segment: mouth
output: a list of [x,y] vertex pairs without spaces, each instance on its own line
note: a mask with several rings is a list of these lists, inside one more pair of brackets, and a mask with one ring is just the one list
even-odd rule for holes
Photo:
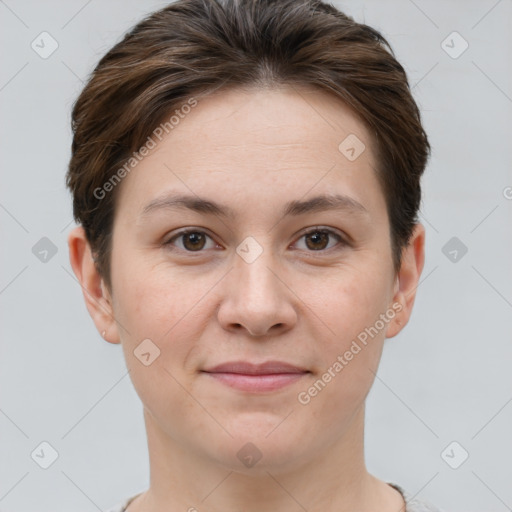
[[280,361],[272,361],[256,364],[243,361],[233,361],[235,362],[224,363],[201,372],[220,383],[239,390],[253,393],[274,391],[285,387],[299,380],[312,372],[301,367]]

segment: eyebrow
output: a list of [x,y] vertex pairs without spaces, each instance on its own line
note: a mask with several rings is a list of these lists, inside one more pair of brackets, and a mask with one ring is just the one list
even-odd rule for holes
[[[151,213],[159,210],[188,209],[200,213],[218,216],[225,218],[234,219],[236,215],[235,211],[229,207],[201,197],[189,195],[175,195],[171,194],[153,200],[144,207],[140,215],[141,218],[148,216]],[[305,214],[331,210],[341,211],[350,214],[369,216],[368,210],[360,203],[349,196],[337,194],[330,195],[320,195],[304,201],[294,200],[286,203],[283,209],[282,216],[296,216]]]

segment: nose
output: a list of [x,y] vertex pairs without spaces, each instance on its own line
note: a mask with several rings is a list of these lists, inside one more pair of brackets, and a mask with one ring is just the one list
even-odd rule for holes
[[233,332],[245,330],[252,336],[273,336],[291,329],[297,323],[297,313],[293,302],[297,299],[291,290],[283,271],[276,263],[270,250],[264,250],[254,261],[248,262],[237,254],[234,259],[234,267],[227,275],[225,281],[225,292],[217,313],[219,322],[224,329]]

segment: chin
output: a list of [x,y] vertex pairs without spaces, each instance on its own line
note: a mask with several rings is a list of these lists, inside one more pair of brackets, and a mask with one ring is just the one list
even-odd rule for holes
[[238,424],[232,423],[228,430],[233,437],[223,436],[223,440],[212,441],[211,446],[215,446],[215,453],[211,454],[218,463],[227,469],[241,474],[268,476],[268,472],[273,474],[294,469],[297,464],[297,457],[302,456],[305,448],[304,439],[307,439],[307,432],[290,422],[287,429],[284,424],[289,420],[281,418],[277,422],[274,416],[271,422],[260,422],[248,425],[246,421]]
[[[287,443],[292,444],[299,441],[307,435],[307,429],[302,429],[300,425],[296,422],[292,421],[291,416],[287,418],[287,414],[278,414],[267,412],[246,412],[248,413],[239,414],[230,419],[223,422],[227,430],[233,438],[229,440],[234,444],[238,444],[250,441],[267,446],[285,446]],[[226,414],[225,418],[229,418]]]

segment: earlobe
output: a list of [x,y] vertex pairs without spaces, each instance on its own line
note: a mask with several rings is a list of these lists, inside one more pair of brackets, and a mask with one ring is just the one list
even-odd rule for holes
[[423,270],[425,256],[424,252],[425,240],[425,229],[422,224],[417,223],[414,228],[409,244],[402,250],[402,263],[395,281],[394,290],[393,304],[400,304],[401,308],[386,330],[386,337],[389,338],[396,336],[405,326],[408,322],[411,315],[421,274]]
[[120,342],[112,305],[112,301],[101,276],[98,272],[92,255],[90,246],[86,238],[84,228],[80,226],[71,231],[68,236],[68,243],[70,262],[73,270],[81,287],[87,309],[99,332],[103,334],[108,332],[108,341],[115,344]]

